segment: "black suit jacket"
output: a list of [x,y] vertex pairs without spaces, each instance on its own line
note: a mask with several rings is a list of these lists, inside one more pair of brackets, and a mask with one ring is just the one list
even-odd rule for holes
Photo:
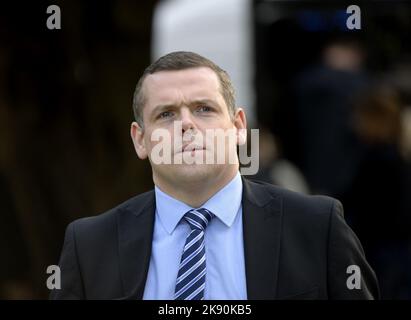
[[[242,204],[246,279],[248,299],[370,299],[380,297],[376,277],[366,260],[361,244],[353,232],[344,221],[342,205],[336,200],[322,196],[308,196],[289,191],[269,184],[243,179],[243,191]],[[64,245],[59,263],[61,270],[61,289],[52,290],[50,297],[54,299],[142,299],[148,271],[150,259],[155,215],[155,194],[153,190],[133,198],[105,213],[98,216],[76,220],[67,227]],[[346,269],[351,265],[357,265],[361,271],[361,289],[348,289],[347,280],[349,276]]]

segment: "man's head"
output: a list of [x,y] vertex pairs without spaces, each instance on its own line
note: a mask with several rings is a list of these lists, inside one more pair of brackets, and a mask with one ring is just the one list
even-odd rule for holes
[[192,52],[179,51],[177,52],[172,52],[163,56],[146,68],[143,74],[140,78],[135,89],[133,100],[133,111],[136,122],[142,127],[144,126],[142,111],[145,104],[146,98],[144,94],[143,85],[144,81],[148,75],[163,71],[176,71],[203,67],[211,69],[217,76],[220,84],[221,93],[229,110],[230,116],[234,116],[236,108],[235,101],[235,91],[228,74],[212,61],[202,56]]
[[[202,186],[206,188],[222,186],[232,179],[238,169],[238,159],[236,154],[234,163],[228,161],[229,154],[237,144],[244,143],[245,137],[240,130],[246,128],[245,112],[240,108],[235,107],[234,92],[231,82],[227,73],[209,60],[194,53],[186,52],[174,52],[162,57],[147,68],[138,83],[134,97],[133,105],[136,121],[131,124],[131,134],[137,154],[142,159],[149,158],[153,171],[153,179],[156,185],[169,192],[180,189]],[[154,156],[159,144],[165,142],[155,138],[159,132],[166,133],[171,137],[168,146],[173,159],[171,163],[156,163]],[[207,132],[215,130],[235,132],[234,142],[228,138],[223,141],[222,149],[216,150],[216,138],[206,139],[202,141],[197,140],[198,137],[207,137]],[[226,157],[224,163],[205,164],[205,158],[213,152],[223,152]],[[186,156],[197,159],[194,164],[185,162]],[[174,160],[179,156],[183,156],[183,163],[177,164]],[[176,142],[183,140],[180,145]],[[200,163],[199,159],[204,161]]]

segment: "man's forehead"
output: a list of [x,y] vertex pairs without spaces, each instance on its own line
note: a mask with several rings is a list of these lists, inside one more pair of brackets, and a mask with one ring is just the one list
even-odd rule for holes
[[145,79],[143,88],[146,101],[150,100],[157,103],[162,102],[168,102],[169,99],[179,98],[183,96],[187,99],[193,99],[194,97],[217,98],[215,94],[219,95],[220,87],[218,78],[214,71],[205,67],[194,68],[172,71],[162,71],[151,74]]
[[171,70],[159,71],[154,73],[147,76],[144,82],[146,89],[150,89],[150,87],[164,87],[193,86],[201,84],[201,85],[214,86],[218,87],[219,83],[218,78],[215,72],[211,69],[207,67],[195,67],[197,68],[192,68],[180,70]]

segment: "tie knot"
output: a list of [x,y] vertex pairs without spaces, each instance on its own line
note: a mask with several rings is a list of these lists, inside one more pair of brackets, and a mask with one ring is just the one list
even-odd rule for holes
[[185,219],[189,224],[192,230],[199,230],[204,231],[206,228],[208,224],[214,216],[215,215],[208,210],[204,208],[200,208],[198,209],[193,209],[187,212],[184,216]]

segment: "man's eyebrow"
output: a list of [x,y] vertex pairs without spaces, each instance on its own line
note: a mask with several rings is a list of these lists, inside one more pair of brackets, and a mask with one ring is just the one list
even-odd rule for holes
[[[154,115],[161,112],[161,111],[169,109],[174,109],[180,106],[172,103],[168,104],[162,104],[158,105],[152,110],[151,115]],[[214,106],[218,105],[217,104],[215,101],[208,99],[196,99],[191,101],[190,100],[189,106],[191,106],[201,104],[210,104]]]
[[158,105],[153,109],[151,113],[153,114],[157,114],[156,113],[161,111],[165,109],[175,108],[177,106],[174,104],[165,104],[161,105]]
[[190,105],[197,104],[207,104],[216,105],[218,104],[214,101],[209,99],[197,99],[192,101],[191,100]]

